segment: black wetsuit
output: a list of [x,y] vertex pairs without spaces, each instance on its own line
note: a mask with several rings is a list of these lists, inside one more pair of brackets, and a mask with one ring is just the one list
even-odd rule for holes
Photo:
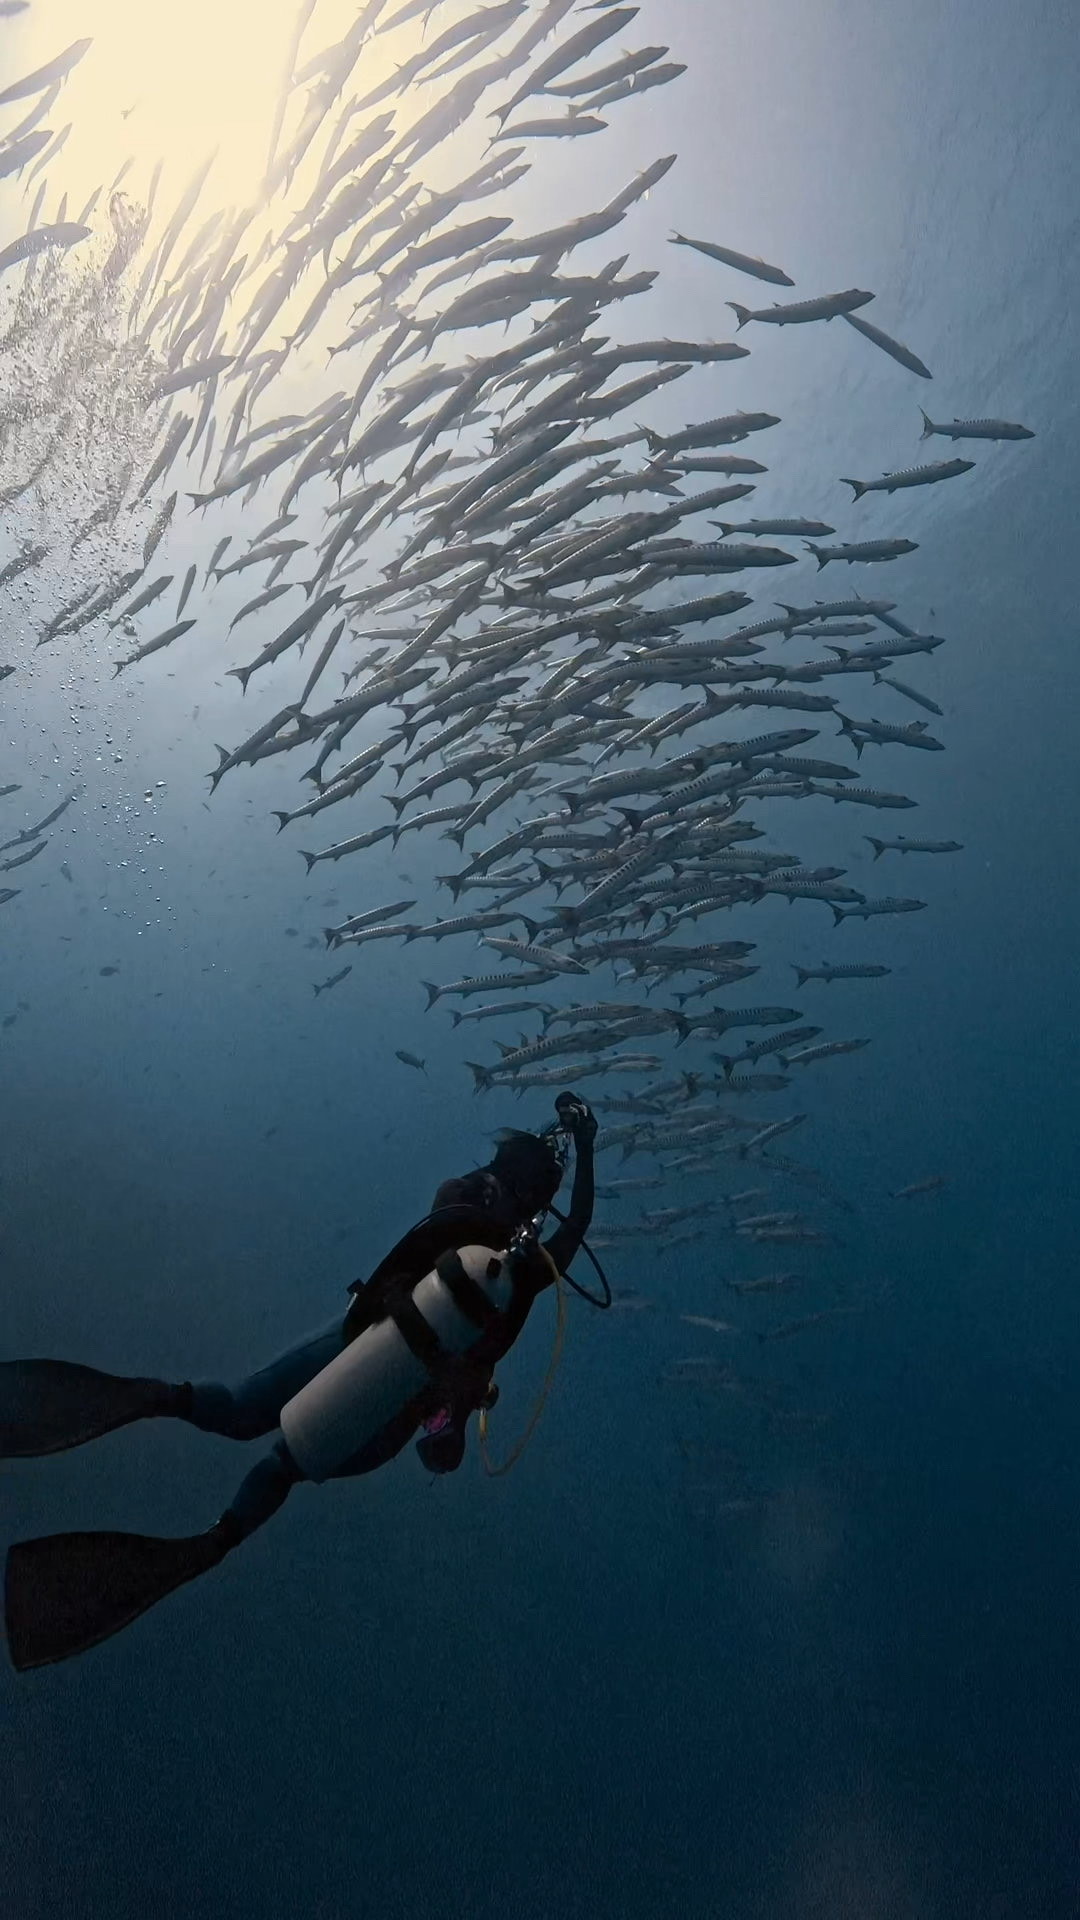
[[[549,1270],[531,1269],[516,1279],[514,1299],[491,1333],[482,1335],[463,1356],[448,1356],[441,1378],[428,1382],[362,1449],[341,1464],[332,1477],[350,1477],[373,1471],[395,1457],[427,1421],[446,1408],[450,1417],[442,1429],[419,1442],[421,1457],[434,1472],[452,1471],[463,1459],[467,1419],[489,1396],[492,1369],[518,1338],[536,1298],[554,1279]],[[286,1351],[271,1364],[235,1387],[213,1382],[195,1383],[184,1417],[203,1430],[245,1440],[268,1434],[278,1426],[281,1408],[380,1312],[381,1275],[394,1264],[391,1254],[371,1279],[370,1314],[362,1313],[349,1327],[355,1308]],[[490,1215],[492,1244],[501,1251],[530,1216],[513,1193],[486,1169],[440,1187],[429,1223],[437,1238],[438,1209],[468,1204],[471,1231],[480,1230],[482,1213]],[[245,1537],[274,1513],[302,1474],[280,1438],[270,1453],[256,1464],[231,1502],[229,1512],[236,1537]],[[590,1224],[594,1195],[592,1139],[587,1136],[576,1141],[574,1179],[568,1218],[542,1243],[560,1274],[568,1269]],[[406,1238],[414,1242],[427,1222]]]

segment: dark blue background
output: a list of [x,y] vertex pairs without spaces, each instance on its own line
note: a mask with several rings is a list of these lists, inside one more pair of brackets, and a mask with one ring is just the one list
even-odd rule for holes
[[[614,174],[679,144],[681,167],[641,214],[634,256],[663,266],[668,304],[655,331],[727,333],[701,262],[662,247],[673,222],[789,263],[804,291],[856,283],[879,290],[874,316],[935,366],[926,388],[838,327],[759,342],[732,401],[794,416],[783,487],[748,512],[842,512],[835,474],[914,462],[920,400],[938,417],[999,412],[1038,429],[1028,447],[980,449],[975,484],[867,506],[859,532],[915,532],[921,551],[889,583],[952,644],[907,673],[945,706],[948,754],[916,769],[920,832],[962,839],[963,857],[875,876],[931,901],[925,916],[833,936],[814,905],[780,909],[763,999],[789,991],[788,959],[887,958],[890,981],[810,990],[875,1045],[815,1084],[813,1158],[855,1207],[821,1279],[867,1312],[737,1360],[747,1392],[712,1396],[658,1381],[665,1360],[714,1349],[664,1311],[596,1317],[572,1301],[570,1346],[544,1423],[514,1474],[486,1482],[473,1453],[459,1477],[431,1486],[410,1454],[370,1481],[297,1491],[282,1516],[218,1570],[82,1661],[1,1684],[0,1875],[5,1920],[355,1920],[625,1920],[675,1914],[696,1920],[1064,1920],[1080,1912],[1077,1638],[1077,778],[1076,559],[1080,36],[1071,7],[965,0],[723,10],[677,0],[642,12],[691,66],[676,102],[615,110]],[[541,1121],[544,1103],[473,1102],[443,1008],[425,1017],[419,978],[466,970],[469,951],[368,949],[343,987],[315,1002],[309,984],[334,968],[303,942],[342,911],[427,886],[428,849],[300,882],[295,847],[328,841],[268,836],[284,776],[238,775],[201,811],[213,740],[240,738],[234,697],[189,677],[117,710],[132,808],[91,800],[63,831],[75,885],[30,867],[0,954],[0,999],[30,1006],[0,1039],[0,1182],[4,1352],[61,1354],[120,1371],[231,1377],[317,1324],[427,1202],[440,1177],[483,1158],[501,1120]],[[126,1431],[64,1458],[3,1467],[4,1539],[86,1524],[190,1532],[215,1519],[245,1469],[239,1447],[165,1424]],[[662,1308],[728,1315],[730,1247],[718,1238],[656,1263],[638,1249],[606,1256],[616,1284],[640,1286]],[[504,1371],[495,1450],[517,1434],[546,1361],[549,1326],[535,1324]],[[48,770],[65,715],[12,706],[4,763]],[[821,833],[833,852],[860,862],[865,816],[832,809]],[[905,1207],[888,1189],[940,1169],[948,1188]],[[137,796],[164,774],[152,850]],[[743,1514],[717,1510],[749,1485],[776,1496]],[[396,1063],[396,1045],[427,1057],[429,1081]]]

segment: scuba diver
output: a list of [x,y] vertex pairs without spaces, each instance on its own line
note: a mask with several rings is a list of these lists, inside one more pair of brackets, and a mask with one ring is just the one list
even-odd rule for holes
[[[170,1592],[213,1567],[278,1510],[296,1483],[365,1474],[393,1459],[423,1426],[416,1452],[432,1473],[454,1471],[463,1460],[468,1419],[498,1398],[492,1371],[520,1334],[536,1296],[566,1274],[590,1224],[593,1202],[593,1145],[598,1123],[584,1101],[568,1091],[556,1100],[557,1121],[539,1134],[512,1131],[503,1136],[489,1165],[439,1186],[430,1213],[401,1239],[367,1280],[352,1283],[349,1310],[237,1386],[121,1377],[60,1360],[0,1362],[0,1457],[31,1457],[67,1449],[141,1419],[173,1416],[211,1433],[248,1441],[280,1429],[280,1437],[251,1470],[216,1525],[194,1536],[167,1538],[118,1532],[68,1532],[14,1544],[6,1557],[5,1611],[10,1658],[18,1671],[62,1660],[109,1638]],[[552,1208],[573,1140],[574,1178],[569,1215]],[[537,1234],[549,1210],[561,1223],[543,1243]]]

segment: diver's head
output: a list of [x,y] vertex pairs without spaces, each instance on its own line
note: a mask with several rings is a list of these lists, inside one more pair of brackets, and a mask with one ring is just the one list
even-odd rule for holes
[[520,1207],[523,1220],[549,1207],[561,1182],[563,1169],[551,1141],[545,1137],[509,1129],[501,1138],[490,1166],[500,1184]]

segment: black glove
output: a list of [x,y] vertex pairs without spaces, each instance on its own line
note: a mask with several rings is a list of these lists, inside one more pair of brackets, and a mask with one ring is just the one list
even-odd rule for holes
[[466,1418],[471,1411],[494,1405],[498,1390],[492,1378],[492,1363],[475,1360],[467,1352],[460,1354],[442,1354],[431,1369],[432,1392],[434,1398],[445,1404],[449,1404]]
[[598,1123],[589,1105],[573,1092],[568,1091],[559,1095],[556,1101],[556,1111],[573,1136],[576,1146],[591,1145],[598,1131]]

